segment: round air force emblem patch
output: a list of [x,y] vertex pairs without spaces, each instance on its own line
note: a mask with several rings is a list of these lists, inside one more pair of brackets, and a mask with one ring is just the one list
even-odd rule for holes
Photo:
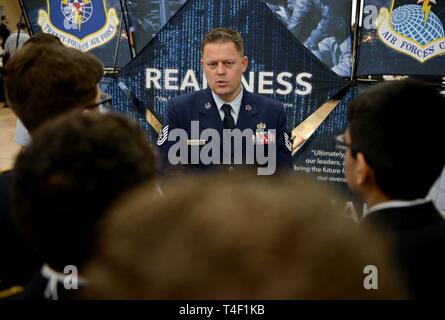
[[166,125],[166,126],[162,128],[159,134],[158,140],[157,141],[157,145],[161,146],[168,138],[169,125]]
[[43,10],[39,10],[38,21],[38,25],[40,25],[42,32],[54,34],[66,45],[85,52],[101,46],[111,40],[118,32],[118,26],[120,22],[115,9],[113,8],[107,9],[107,5],[108,1],[100,0],[47,0],[47,11]]

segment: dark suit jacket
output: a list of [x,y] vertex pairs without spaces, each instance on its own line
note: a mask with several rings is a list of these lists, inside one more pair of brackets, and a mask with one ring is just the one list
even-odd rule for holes
[[0,175],[0,290],[5,289],[11,286],[20,285],[25,285],[31,278],[34,272],[39,269],[42,263],[37,257],[34,252],[17,230],[11,215],[12,207],[12,188],[13,172],[9,171]]
[[[191,128],[191,121],[199,121],[199,136],[203,130],[212,128],[217,130],[222,138],[223,124],[218,109],[209,88],[206,89],[178,96],[170,100],[167,107],[167,117],[165,123],[158,140],[158,145],[161,158],[161,166],[164,171],[169,168],[168,152],[171,146],[175,144],[175,141],[169,141],[166,137],[173,129],[180,128],[186,130],[189,139],[198,140],[200,137],[192,137]],[[276,162],[277,168],[291,168],[292,159],[289,147],[290,142],[286,145],[288,138],[286,131],[286,119],[283,105],[279,102],[244,90],[243,97],[238,118],[235,129],[245,130],[250,128],[256,135],[257,128],[265,125],[265,130],[276,129]],[[215,166],[203,164],[200,160],[199,163],[190,165],[194,169],[205,169]],[[255,156],[254,166],[259,166],[258,160]],[[242,164],[247,164],[244,152]],[[188,163],[191,163],[190,153],[191,147],[189,147],[189,153]],[[267,156],[269,145],[264,145]],[[222,141],[220,154],[222,160]]]
[[415,298],[438,297],[443,296],[445,285],[445,221],[431,201],[427,203],[415,206],[396,208],[390,208],[374,212],[364,217],[363,223],[372,225],[392,237],[394,241],[394,254],[400,266],[402,274],[405,278]]

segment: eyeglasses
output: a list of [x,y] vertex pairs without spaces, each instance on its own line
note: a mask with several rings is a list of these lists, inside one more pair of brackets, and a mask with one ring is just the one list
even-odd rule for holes
[[102,111],[107,112],[112,106],[112,98],[108,95],[104,93],[101,94],[100,102],[93,104],[89,105],[83,108],[86,109],[90,110],[92,109],[99,108],[99,111]]
[[345,152],[348,148],[351,150],[352,156],[354,156],[355,157],[358,151],[350,144],[346,143],[345,134],[341,134],[334,137],[336,144],[335,146],[337,150],[339,150]]

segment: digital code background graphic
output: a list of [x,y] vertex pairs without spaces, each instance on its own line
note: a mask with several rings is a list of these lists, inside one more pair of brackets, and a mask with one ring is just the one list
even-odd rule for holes
[[[263,1],[251,0],[212,1],[206,0],[189,0],[159,32],[139,54],[135,59],[122,69],[118,79],[114,80],[109,86],[109,93],[112,95],[116,111],[127,114],[136,119],[149,134],[152,142],[156,141],[158,135],[145,119],[145,115],[138,112],[117,84],[122,81],[128,88],[133,88],[133,93],[146,107],[150,106],[162,122],[166,113],[166,107],[168,99],[193,89],[189,88],[184,91],[165,89],[161,78],[162,89],[146,89],[146,68],[152,68],[162,71],[166,69],[178,69],[179,83],[185,76],[188,69],[193,70],[202,89],[202,72],[200,64],[201,55],[200,48],[205,33],[214,28],[223,26],[233,28],[240,31],[245,41],[245,52],[249,59],[249,67],[244,77],[249,81],[249,72],[253,72],[255,93],[258,86],[258,73],[262,71],[272,72],[274,76],[272,88],[274,93],[268,96],[284,103],[286,109],[288,129],[290,131],[316,110],[320,106],[350,83],[346,80],[338,76],[317,59],[304,45],[293,36]],[[313,137],[295,158],[295,164],[304,162],[306,155],[314,146],[328,150],[333,150],[334,142],[323,137],[332,136],[333,132],[339,133],[344,129],[345,121],[344,111],[347,103],[353,95],[352,91],[344,99],[342,103],[317,130]],[[289,80],[293,87],[292,92],[286,95],[277,94],[276,90],[283,87],[276,80],[277,75],[283,72],[288,72],[293,75]],[[295,80],[297,75],[302,73],[312,74],[311,79],[304,79],[313,86],[310,94],[300,95],[295,93],[296,89],[304,90]]]

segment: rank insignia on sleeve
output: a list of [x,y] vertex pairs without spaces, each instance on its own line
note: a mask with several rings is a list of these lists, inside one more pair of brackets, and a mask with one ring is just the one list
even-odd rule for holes
[[157,141],[157,145],[161,146],[167,139],[168,137],[169,125],[166,125],[166,126],[162,128],[159,134],[159,136]]
[[292,152],[292,143],[289,138],[289,135],[286,133],[284,133],[284,137],[285,145],[290,152]]

